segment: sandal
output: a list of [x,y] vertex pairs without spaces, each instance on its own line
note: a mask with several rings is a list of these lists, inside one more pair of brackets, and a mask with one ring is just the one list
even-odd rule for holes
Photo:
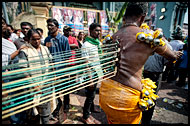
[[58,121],[58,119],[54,117],[51,117],[50,120]]
[[88,118],[92,118],[91,119],[94,123],[95,124],[101,124],[101,122],[100,122],[93,117],[91,116]]
[[89,118],[86,119],[82,118],[82,122],[84,122],[86,124],[95,124],[93,120]]
[[49,120],[49,124],[56,124],[58,121],[58,119],[54,117],[51,117]]

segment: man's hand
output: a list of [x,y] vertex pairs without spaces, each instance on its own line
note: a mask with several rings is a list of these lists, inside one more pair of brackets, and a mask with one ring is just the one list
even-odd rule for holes
[[177,61],[183,54],[183,52],[181,51],[174,51],[175,57]]
[[21,47],[10,55],[12,61],[17,55],[19,55],[20,50],[24,49],[25,48],[29,48],[25,45],[22,45]]
[[46,45],[47,47],[51,47],[52,45],[52,43],[51,42],[47,42]]
[[70,44],[70,48],[73,49],[78,49],[78,46],[75,44]]

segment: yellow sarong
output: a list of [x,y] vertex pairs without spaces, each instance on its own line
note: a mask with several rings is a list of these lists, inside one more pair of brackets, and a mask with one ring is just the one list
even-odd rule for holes
[[116,124],[139,124],[141,123],[142,113],[141,109],[138,107],[138,103],[140,99],[141,92],[137,90],[121,84],[121,83],[115,81],[110,79],[105,79],[107,80],[102,81],[99,94],[99,102],[100,106],[104,111],[106,113],[108,120],[109,123]]

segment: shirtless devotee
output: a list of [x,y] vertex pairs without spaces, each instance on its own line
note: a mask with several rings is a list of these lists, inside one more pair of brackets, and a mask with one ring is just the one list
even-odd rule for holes
[[155,52],[161,55],[170,60],[174,61],[179,58],[182,54],[180,51],[174,52],[169,49],[166,44],[162,46],[152,46],[148,43],[142,42],[137,41],[136,37],[137,33],[141,32],[142,30],[140,27],[144,20],[147,14],[148,8],[148,2],[129,2],[125,14],[123,18],[123,27],[117,32],[112,36],[114,41],[118,40],[119,42],[120,51],[118,55],[118,62],[116,74],[113,78],[104,80],[101,85],[99,95],[100,93],[100,105],[106,114],[107,115],[108,123],[113,124],[140,124],[142,116],[142,110],[139,106],[139,102],[141,98],[142,93],[141,92],[143,88],[142,79],[142,74],[143,66],[150,55],[151,55]]

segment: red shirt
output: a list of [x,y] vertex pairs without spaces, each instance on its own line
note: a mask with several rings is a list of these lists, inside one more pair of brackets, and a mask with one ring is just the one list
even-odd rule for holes
[[[69,44],[74,44],[78,46],[78,43],[75,37],[69,36],[68,39]],[[75,57],[76,52],[73,50],[71,51],[72,55],[70,58],[70,60],[73,59],[75,59],[76,55]],[[77,60],[73,61],[69,61],[71,62],[75,62]],[[76,63],[72,64],[69,65],[75,65]]]

